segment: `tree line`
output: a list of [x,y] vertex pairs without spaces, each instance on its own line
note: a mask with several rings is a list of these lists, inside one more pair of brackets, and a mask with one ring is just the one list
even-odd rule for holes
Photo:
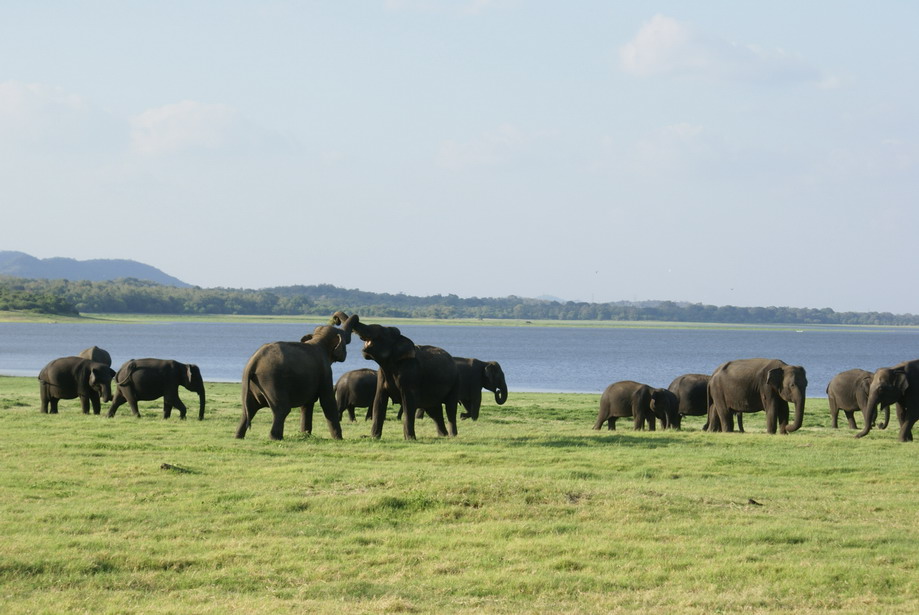
[[0,280],[0,310],[30,311],[49,314],[118,313],[197,315],[327,315],[339,310],[377,318],[385,317],[447,319],[461,318],[486,319],[636,321],[689,322],[758,324],[919,325],[919,315],[882,312],[837,312],[829,308],[757,307],[720,306],[662,301],[596,303],[534,299],[511,296],[500,298],[461,298],[452,294],[421,297],[402,294],[374,293],[325,284],[278,287],[258,290],[167,286],[130,278],[101,282],[57,280],[37,280],[6,277]]

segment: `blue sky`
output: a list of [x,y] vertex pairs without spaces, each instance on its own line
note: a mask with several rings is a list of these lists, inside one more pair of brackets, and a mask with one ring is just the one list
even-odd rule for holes
[[361,2],[128,1],[12,2],[0,4],[0,249],[24,251],[39,257],[128,258],[146,262],[197,286],[257,287],[323,283],[378,292],[472,296],[549,296],[588,301],[667,299],[725,305],[770,305],[919,313],[915,238],[919,225],[919,4],[912,2],[533,2],[525,0],[369,0]]

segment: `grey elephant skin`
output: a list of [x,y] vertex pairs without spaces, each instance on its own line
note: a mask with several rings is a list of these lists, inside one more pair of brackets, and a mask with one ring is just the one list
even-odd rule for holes
[[[417,345],[397,328],[357,322],[352,327],[364,343],[362,353],[366,359],[375,361],[379,365],[372,415],[371,437],[380,438],[389,398],[399,399],[402,408],[403,438],[409,440],[416,440],[415,425],[415,413],[418,408],[424,408],[435,422],[439,436],[457,435],[456,416],[459,392],[457,367],[453,358],[449,353],[438,347]],[[335,317],[337,322],[346,322],[347,316],[338,312]],[[444,421],[443,409],[446,410],[449,433]]]
[[673,427],[681,428],[681,420],[683,416],[707,416],[709,404],[707,388],[711,376],[707,374],[690,373],[679,376],[670,383],[667,389],[677,397],[677,411],[674,416]]
[[92,346],[81,351],[77,356],[101,363],[111,367],[112,363],[112,360],[109,352],[97,346]]
[[493,393],[496,404],[502,405],[507,401],[508,391],[504,373],[499,363],[495,361],[484,361],[474,358],[454,357],[454,361],[457,367],[459,383],[459,403],[467,410],[461,416],[462,420],[468,418],[474,421],[478,419],[482,400],[482,389],[488,390]]
[[206,398],[204,382],[198,366],[169,359],[144,358],[129,360],[120,367],[115,378],[117,386],[113,401],[108,413],[109,418],[114,417],[119,407],[127,402],[134,417],[140,417],[137,401],[152,401],[163,397],[163,419],[170,418],[173,408],[178,408],[182,421],[186,418],[187,408],[180,398],[178,391],[179,385],[199,395],[199,407],[198,420],[204,420]]
[[351,339],[351,328],[359,320],[356,314],[344,321],[341,328],[328,325],[317,326],[312,333],[303,337],[300,342],[279,341],[262,345],[250,358],[242,373],[242,416],[236,432],[236,438],[244,438],[258,409],[269,407],[274,415],[269,438],[282,441],[285,421],[292,408],[299,407],[301,411],[301,432],[312,433],[313,404],[318,400],[325,416],[332,439],[342,439],[342,433],[332,381],[332,363],[344,361],[347,355],[346,348]]
[[[838,414],[841,409],[847,418],[848,426],[852,429],[858,428],[853,414],[858,410],[867,421],[867,404],[873,373],[865,370],[856,368],[837,373],[830,381],[826,389],[833,429],[838,428]],[[878,425],[878,429],[885,429],[889,423],[889,404],[883,404],[882,407],[885,413],[885,417],[882,423]]]
[[94,414],[101,414],[101,402],[108,402],[112,400],[111,382],[116,373],[109,366],[81,357],[74,356],[55,359],[48,363],[40,372],[38,378],[40,385],[41,413],[58,414],[58,400],[80,398],[83,413],[88,415],[91,404]]
[[900,424],[899,441],[904,442],[913,441],[912,428],[919,417],[919,360],[910,360],[891,367],[880,368],[874,372],[870,385],[864,425],[862,431],[856,434],[857,439],[867,435],[877,414],[878,405],[889,404],[896,404],[898,420]]
[[667,389],[655,388],[645,384],[627,380],[613,383],[606,388],[601,396],[598,417],[592,429],[600,430],[605,422],[610,430],[615,430],[616,422],[619,418],[632,417],[634,430],[642,430],[646,427],[654,432],[657,420],[661,420],[662,428],[672,426],[679,402],[675,395]]
[[346,411],[352,423],[356,421],[355,408],[367,408],[365,420],[371,418],[373,402],[377,383],[377,371],[369,368],[363,368],[346,372],[339,377],[335,384],[335,396],[339,419],[343,420]]
[[[711,400],[709,415],[709,431],[733,431],[733,413],[765,412],[767,433],[774,434],[778,431],[783,434],[794,432],[802,426],[807,382],[805,369],[800,366],[792,366],[778,359],[755,358],[730,361],[723,364],[714,371],[709,383],[709,396]],[[794,422],[789,425],[789,402],[795,405]]]

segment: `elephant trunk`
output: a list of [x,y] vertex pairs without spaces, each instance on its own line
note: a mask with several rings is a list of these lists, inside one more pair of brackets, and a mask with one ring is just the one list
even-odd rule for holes
[[495,389],[494,393],[495,401],[498,405],[502,405],[506,402],[508,397],[508,393],[506,387],[502,386]]
[[205,408],[205,404],[206,398],[204,389],[203,388],[198,392],[199,398],[199,411],[198,420],[203,420],[204,416]]
[[882,430],[886,429],[888,427],[890,418],[890,409],[889,405],[881,405],[884,412],[884,419],[877,427]]
[[805,397],[803,392],[799,392],[794,398],[793,403],[795,407],[794,422],[790,425],[786,426],[785,433],[790,433],[798,430],[802,427],[805,403]]
[[[864,424],[862,430],[854,436],[857,438],[861,438],[867,435],[870,431],[877,416],[877,409],[880,402],[880,395],[877,389],[870,391],[863,413],[864,415]],[[884,423],[889,422],[889,406],[888,409],[887,421]]]

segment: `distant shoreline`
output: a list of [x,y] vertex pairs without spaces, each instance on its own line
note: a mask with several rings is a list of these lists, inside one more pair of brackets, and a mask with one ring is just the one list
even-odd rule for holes
[[[919,328],[911,325],[834,325],[766,324],[682,322],[662,321],[562,320],[490,319],[471,319],[467,318],[447,319],[368,317],[368,321],[391,326],[411,325],[464,326],[605,328],[656,329],[755,330],[813,332],[824,330],[857,329],[900,329],[907,330]],[[322,324],[328,321],[329,315],[235,315],[213,314],[190,315],[180,314],[103,314],[89,313],[78,316],[49,315],[26,312],[0,311],[0,323],[63,324],[94,324],[131,323],[135,324],[175,322],[226,323],[255,324],[262,323],[309,323]]]

